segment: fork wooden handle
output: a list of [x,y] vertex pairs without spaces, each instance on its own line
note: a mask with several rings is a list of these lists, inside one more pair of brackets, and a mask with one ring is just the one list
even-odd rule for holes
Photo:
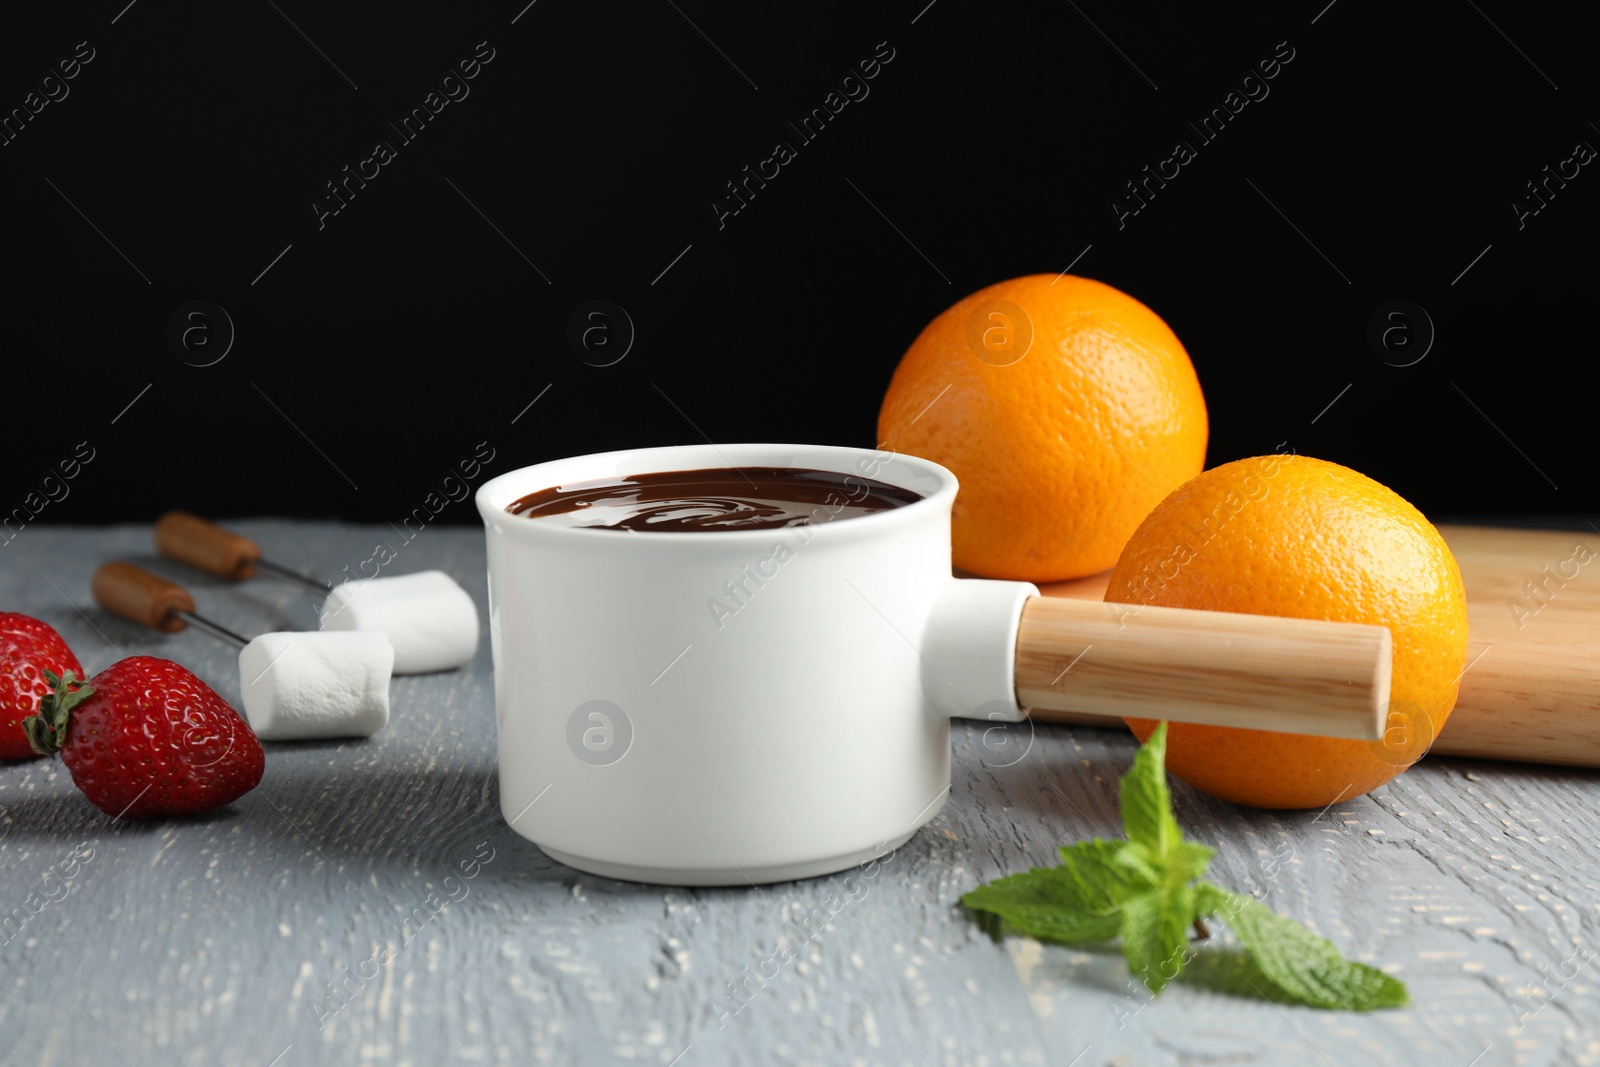
[[154,526],[154,542],[159,552],[167,557],[231,580],[244,580],[256,575],[255,563],[261,559],[262,551],[253,540],[218,526],[201,517],[188,512],[175,510],[163,514]]
[[91,593],[101,607],[131,621],[165,632],[178,632],[187,626],[177,612],[195,613],[195,605],[188,592],[179,586],[132,564],[120,561],[104,563],[91,577]]

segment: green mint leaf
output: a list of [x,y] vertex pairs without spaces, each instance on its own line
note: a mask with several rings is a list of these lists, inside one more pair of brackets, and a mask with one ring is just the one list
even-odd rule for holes
[[1127,840],[1147,849],[1157,861],[1164,860],[1169,852],[1181,842],[1181,832],[1173,815],[1164,764],[1167,730],[1167,724],[1163,721],[1136,754],[1131,767],[1120,783],[1120,804]]
[[1195,918],[1195,893],[1193,888],[1183,882],[1159,887],[1129,899],[1121,909],[1122,925],[1121,934],[1123,951],[1131,974],[1140,979],[1152,993],[1158,993],[1181,972],[1189,957],[1188,931]]
[[1117,863],[1128,870],[1137,879],[1152,886],[1158,885],[1165,879],[1167,866],[1164,860],[1143,845],[1129,841],[1124,843],[1126,847],[1116,858]]
[[1245,895],[1235,893],[1208,882],[1201,882],[1196,885],[1196,909],[1198,917],[1214,917],[1226,920],[1230,914],[1242,909],[1243,905],[1237,901]]
[[1155,887],[1155,880],[1146,877],[1136,868],[1124,862],[1129,846],[1127,842],[1095,839],[1060,848],[1062,869],[1066,870],[1079,891],[1083,908],[1101,915],[1109,915],[1132,896]]
[[1196,904],[1201,914],[1216,916],[1232,929],[1275,989],[1258,991],[1265,997],[1275,993],[1301,1004],[1324,1009],[1362,1011],[1403,1007],[1410,1003],[1404,983],[1369,966],[1345,959],[1334,945],[1293,920],[1279,915],[1247,895],[1234,893],[1203,882],[1196,889]]
[[1212,951],[1195,977],[1203,983],[1223,981],[1230,992],[1333,1010],[1368,1010],[1406,1006],[1410,999],[1403,983],[1369,966],[1345,959],[1332,943],[1248,897],[1198,880],[1215,854],[1209,846],[1183,840],[1172,811],[1164,764],[1167,725],[1163,721],[1138,753],[1119,787],[1127,841],[1092,840],[1060,848],[1061,864],[1003,878],[969,892],[960,899],[986,929],[997,935],[1009,932],[1070,944],[1119,939],[1131,973],[1158,995],[1196,956],[1189,943],[1189,930],[1199,916],[1219,917],[1233,929],[1244,951]]
[[1166,859],[1166,867],[1167,877],[1174,882],[1191,882],[1205,873],[1215,852],[1213,848],[1196,842],[1180,841],[1176,847],[1170,851]]
[[1036,868],[1024,873],[1005,877],[968,892],[960,899],[967,908],[999,917],[1003,929],[1044,940],[1073,944],[1114,939],[1122,932],[1120,909],[1124,901],[1136,893],[1149,891],[1153,885],[1117,860],[1126,842],[1095,840],[1061,848],[1062,864],[1052,868]]
[[1120,860],[1154,886],[1150,891],[1128,901],[1122,909],[1122,942],[1129,969],[1155,994],[1180,973],[1190,957],[1187,934],[1196,916],[1195,890],[1190,883],[1206,870],[1214,851],[1207,846],[1184,841],[1173,813],[1165,769],[1166,722],[1161,722],[1136,755],[1130,769],[1120,782],[1121,809],[1129,845]]
[[1076,888],[1061,868],[1036,868],[1025,873],[1009,876],[970,891],[960,899],[970,909],[995,916],[1001,920],[1000,932],[1021,934],[1041,940],[1072,944],[1109,940],[1119,935],[1120,921],[1115,911],[1108,915],[1099,915],[1076,907]]

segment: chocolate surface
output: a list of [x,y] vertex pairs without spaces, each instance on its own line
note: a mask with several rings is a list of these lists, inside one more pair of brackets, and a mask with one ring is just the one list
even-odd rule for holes
[[719,468],[651,473],[586,481],[544,489],[520,498],[506,508],[509,513],[561,525],[630,532],[708,532],[775,528],[835,521],[892,509],[922,499],[920,494],[867,477],[806,468]]

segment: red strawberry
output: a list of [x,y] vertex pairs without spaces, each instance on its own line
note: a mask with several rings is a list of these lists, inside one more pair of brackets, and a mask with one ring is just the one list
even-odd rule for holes
[[130,819],[202,813],[229,803],[253,789],[263,776],[264,754],[259,742],[243,718],[213,690],[180,664],[152,657],[138,655],[118,661],[85,683],[70,674],[51,679],[54,691],[40,702],[39,714],[25,721],[31,744],[43,754],[59,751],[77,786],[103,813]]
[[63,674],[68,671],[83,674],[82,666],[59,634],[46,623],[19,613],[3,612],[0,616],[0,760],[26,759],[39,755],[31,747],[22,724],[24,718],[36,714],[40,700],[51,691],[44,673]]

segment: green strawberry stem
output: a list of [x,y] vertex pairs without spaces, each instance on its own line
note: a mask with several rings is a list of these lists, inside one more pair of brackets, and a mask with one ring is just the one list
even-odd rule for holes
[[41,755],[52,755],[60,751],[66,741],[70,715],[73,709],[94,694],[95,690],[85,679],[80,679],[69,669],[61,677],[46,669],[43,674],[51,690],[40,701],[37,713],[24,719],[22,725],[32,748]]

